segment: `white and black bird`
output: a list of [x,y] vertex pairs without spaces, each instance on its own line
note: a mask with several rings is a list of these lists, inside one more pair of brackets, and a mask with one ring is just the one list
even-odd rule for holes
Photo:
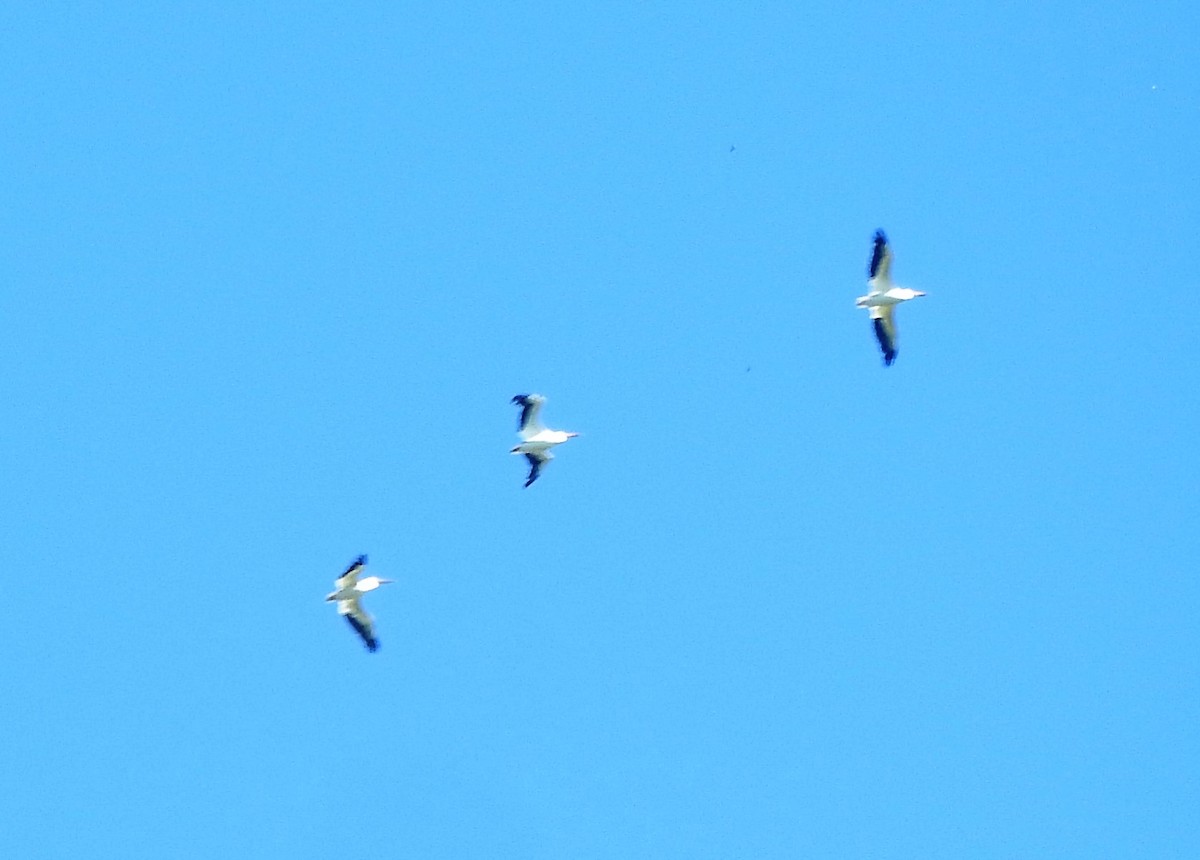
[[530,471],[524,486],[528,487],[539,477],[542,467],[553,458],[551,448],[579,435],[578,433],[546,429],[540,422],[539,415],[546,398],[538,394],[521,394],[513,397],[511,402],[520,406],[521,411],[518,423],[518,434],[522,441],[509,452],[513,454],[524,454],[530,465]]
[[868,294],[857,299],[856,306],[869,309],[875,335],[882,351],[885,365],[890,366],[898,354],[898,338],[893,309],[899,303],[926,295],[924,292],[895,286],[890,279],[890,269],[892,254],[885,233],[881,230],[876,230],[872,253],[868,268]]
[[369,651],[374,652],[379,648],[379,642],[375,635],[373,618],[360,606],[361,595],[395,581],[374,576],[360,577],[367,563],[367,555],[361,555],[352,563],[342,575],[335,580],[335,590],[325,598],[326,602],[336,601],[339,615],[344,616],[352,627],[361,638]]

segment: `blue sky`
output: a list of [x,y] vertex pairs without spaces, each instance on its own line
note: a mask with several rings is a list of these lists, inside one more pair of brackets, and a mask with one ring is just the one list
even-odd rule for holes
[[[0,12],[0,200],[0,362],[0,561],[9,578],[0,636],[8,657],[0,719],[0,820],[5,856],[26,858],[631,857],[1183,857],[1200,853],[1200,665],[1194,308],[1200,187],[1200,15],[1192,4],[839,4],[665,2],[660,4],[7,4]],[[929,293],[901,310],[898,363],[883,368],[859,296],[874,229],[893,240],[895,280]],[[322,597],[357,553],[399,582],[370,597],[383,649],[368,655]],[[543,392],[547,424],[581,432],[528,491],[515,445],[513,394]]]

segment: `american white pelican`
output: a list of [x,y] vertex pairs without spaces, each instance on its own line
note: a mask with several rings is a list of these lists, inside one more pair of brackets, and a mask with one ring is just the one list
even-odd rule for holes
[[543,465],[554,458],[549,449],[579,435],[579,433],[545,429],[540,423],[539,414],[546,398],[538,394],[523,394],[512,397],[512,403],[517,404],[522,408],[518,424],[518,433],[523,442],[510,450],[511,454],[523,454],[530,463],[530,471],[524,486],[528,487],[538,478]]
[[890,279],[891,251],[886,236],[882,230],[877,230],[874,237],[873,251],[868,269],[868,295],[857,298],[855,306],[868,308],[876,337],[883,353],[885,365],[890,366],[896,359],[898,338],[894,317],[894,305],[926,294],[920,291],[894,286]]
[[367,562],[367,555],[360,555],[340,577],[335,580],[335,590],[325,598],[326,602],[336,601],[339,615],[344,616],[363,641],[369,651],[374,652],[379,648],[379,642],[375,636],[373,619],[360,605],[360,596],[394,581],[373,576],[359,577]]

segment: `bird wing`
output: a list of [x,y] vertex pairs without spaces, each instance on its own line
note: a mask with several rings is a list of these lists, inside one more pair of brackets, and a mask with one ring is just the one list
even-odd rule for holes
[[897,347],[898,341],[897,331],[894,319],[894,306],[890,305],[870,307],[870,314],[873,324],[874,332],[884,356],[885,365],[890,366],[894,361],[898,351]]
[[553,455],[547,450],[534,453],[526,453],[525,455],[530,465],[530,471],[526,481],[524,487],[528,488],[540,475],[540,471],[543,465],[553,459]]
[[521,411],[518,423],[518,431],[523,439],[527,439],[543,429],[539,419],[540,411],[545,398],[536,394],[514,395],[512,402],[521,406]]
[[890,267],[892,255],[886,236],[882,230],[877,230],[874,237],[872,253],[868,268],[868,277],[870,281],[874,281],[878,286],[879,291],[886,291],[890,283]]
[[335,580],[335,587],[339,590],[354,586],[357,582],[359,576],[367,563],[367,555],[361,555],[351,563],[343,574]]
[[374,626],[373,619],[361,606],[358,600],[339,600],[338,605],[338,613],[345,617],[350,625],[360,637],[369,651],[373,652],[378,649],[379,644],[374,634]]

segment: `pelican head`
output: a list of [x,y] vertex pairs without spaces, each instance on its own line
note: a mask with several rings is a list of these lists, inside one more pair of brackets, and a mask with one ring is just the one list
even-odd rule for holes
[[361,579],[357,586],[358,590],[364,592],[371,591],[385,584],[390,584],[395,581],[372,576]]
[[922,291],[914,290],[910,289],[905,292],[909,293],[908,298],[924,297],[926,293]]

